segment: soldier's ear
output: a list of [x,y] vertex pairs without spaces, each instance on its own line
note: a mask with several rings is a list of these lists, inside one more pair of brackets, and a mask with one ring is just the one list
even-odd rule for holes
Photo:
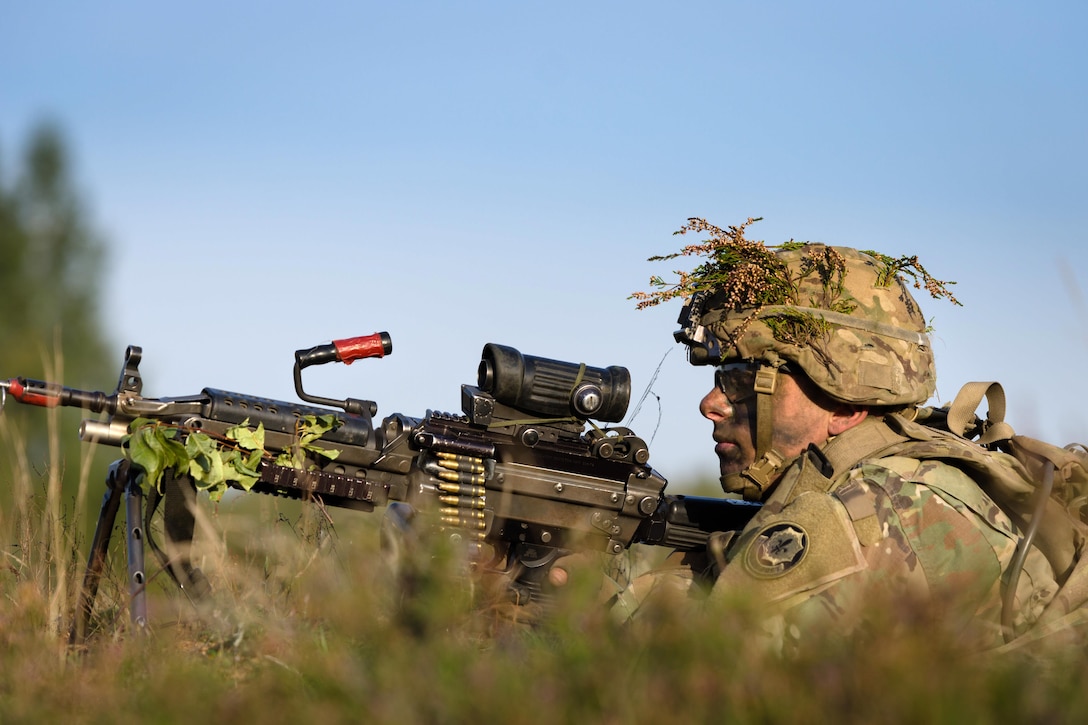
[[868,409],[855,406],[841,405],[832,409],[828,422],[828,434],[831,436],[836,436],[857,425],[867,418],[868,413]]

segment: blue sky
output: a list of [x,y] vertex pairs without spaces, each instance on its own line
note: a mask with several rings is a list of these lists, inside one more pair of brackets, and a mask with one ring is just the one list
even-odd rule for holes
[[653,379],[652,394],[630,426],[653,442],[651,462],[671,480],[717,475],[709,427],[695,408],[711,382],[708,370],[689,367],[671,339],[677,308],[637,312],[626,296],[671,267],[645,261],[678,246],[670,234],[692,215],[724,226],[762,215],[749,236],[775,243],[792,238],[917,255],[936,277],[955,280],[962,307],[922,301],[934,327],[941,402],[970,380],[1000,380],[1009,392],[1009,417],[1016,429],[1063,443],[1088,439],[1083,361],[1088,357],[1088,208],[1086,5],[1073,2],[474,2],[188,3],[171,8],[136,2],[0,2],[0,146],[5,172],[32,124],[45,117],[61,123],[75,152],[77,180],[110,247],[104,312],[119,364],[125,344],[144,347],[145,393],[162,396],[191,394],[209,386],[291,400],[293,351],[332,339],[388,329],[395,343],[392,357],[313,371],[306,387],[325,396],[374,398],[381,414],[459,409],[459,384],[473,381],[481,347],[492,341],[545,357],[630,368],[637,401]]

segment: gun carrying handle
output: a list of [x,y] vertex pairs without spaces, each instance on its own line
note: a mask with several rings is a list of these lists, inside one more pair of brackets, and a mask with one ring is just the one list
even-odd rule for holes
[[368,357],[381,357],[392,352],[392,343],[388,332],[380,332],[370,335],[344,339],[309,349],[296,351],[296,361],[293,372],[296,393],[301,400],[321,405],[329,405],[341,408],[347,412],[362,415],[374,415],[378,409],[373,401],[363,401],[350,398],[339,400],[312,395],[305,392],[302,387],[301,370],[307,367],[337,361],[349,364],[355,360]]

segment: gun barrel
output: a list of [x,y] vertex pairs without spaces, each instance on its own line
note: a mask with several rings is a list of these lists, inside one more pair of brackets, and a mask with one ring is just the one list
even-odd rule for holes
[[85,391],[66,387],[59,384],[17,377],[3,382],[4,397],[9,394],[20,403],[49,408],[60,406],[81,408],[97,413],[107,410],[112,413],[115,405],[115,397],[96,391]]

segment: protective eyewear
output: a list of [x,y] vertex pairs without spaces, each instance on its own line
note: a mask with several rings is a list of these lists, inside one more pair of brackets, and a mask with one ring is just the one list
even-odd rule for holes
[[[739,403],[753,397],[759,392],[773,393],[774,387],[773,368],[765,367],[759,363],[738,362],[719,365],[715,370],[715,385],[731,403]],[[777,368],[777,372],[788,373],[792,372],[786,365],[782,365]]]

